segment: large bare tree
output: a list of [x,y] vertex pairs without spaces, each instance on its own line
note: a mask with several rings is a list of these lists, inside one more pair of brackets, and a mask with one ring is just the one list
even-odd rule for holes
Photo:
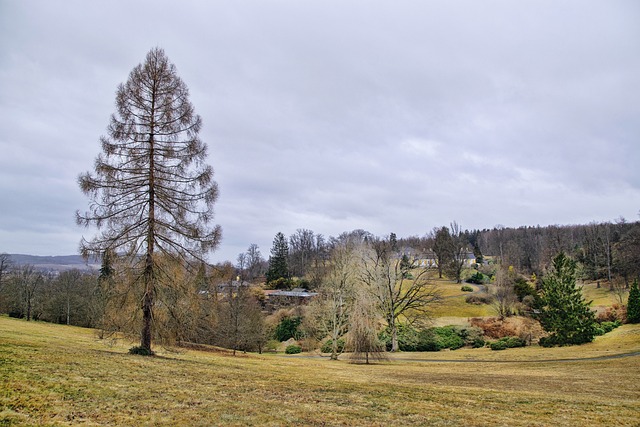
[[441,293],[438,286],[428,281],[428,268],[415,267],[417,259],[410,259],[393,250],[391,243],[388,239],[381,239],[372,242],[363,252],[363,260],[360,278],[376,301],[381,314],[385,319],[392,338],[392,346],[391,351],[399,351],[397,332],[398,320],[405,320],[411,323],[421,320],[428,316],[429,312],[441,299]]
[[82,240],[81,251],[84,256],[99,255],[111,251],[128,258],[138,272],[134,285],[142,289],[142,315],[141,347],[151,352],[154,297],[163,276],[155,258],[159,254],[183,261],[202,260],[206,253],[215,249],[220,240],[221,228],[212,224],[213,206],[218,194],[217,185],[213,179],[213,169],[205,163],[208,148],[198,137],[202,122],[189,101],[188,89],[161,48],[154,48],[147,54],[145,62],[135,67],[124,84],[118,86],[116,98],[116,113],[112,115],[106,136],[101,138],[102,153],[96,159],[93,173],[87,172],[79,176],[80,189],[90,198],[89,210],[84,213],[76,212],[78,224],[85,226],[96,225],[100,233],[90,241]]

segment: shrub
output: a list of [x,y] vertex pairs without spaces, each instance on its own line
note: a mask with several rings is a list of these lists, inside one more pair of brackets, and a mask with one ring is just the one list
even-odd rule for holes
[[[480,328],[473,326],[469,327],[456,327],[455,329],[459,336],[464,340],[464,344],[468,346],[477,346],[473,348],[484,347],[484,338],[483,340],[484,331]],[[482,344],[478,345],[481,340]]]
[[442,349],[441,344],[433,330],[434,328],[430,328],[419,331],[418,336],[418,343],[416,349],[418,351],[439,351]]
[[625,306],[618,304],[614,304],[610,307],[607,307],[604,312],[599,312],[596,317],[596,321],[600,323],[605,322],[613,322],[617,321],[624,324],[627,319],[627,309]]
[[503,341],[495,341],[497,342],[492,342],[490,345],[491,350],[506,350],[507,348],[507,344]]
[[614,329],[620,326],[621,323],[618,321],[605,321],[596,326],[596,335],[603,335],[610,332]]
[[474,290],[471,286],[465,285],[464,285],[461,287],[461,291],[464,292],[473,292]]
[[526,344],[525,340],[519,337],[512,336],[510,337],[504,337],[490,344],[490,348],[493,350],[504,350],[508,348],[524,347]]
[[478,294],[474,294],[466,296],[465,301],[469,304],[481,305],[484,304],[491,304],[494,300],[492,296],[486,293],[480,293]]
[[525,340],[519,337],[512,336],[514,337],[507,337],[500,339],[502,340],[506,343],[508,348],[526,347],[526,343]]
[[513,287],[519,301],[523,303],[524,297],[531,296],[535,298],[537,294],[534,287],[529,284],[524,278],[518,277],[515,281]]
[[294,282],[293,280],[288,278],[281,277],[279,278],[271,281],[267,283],[267,288],[270,289],[285,290],[289,290],[293,288],[294,286]]
[[264,347],[266,351],[272,352],[276,352],[280,343],[280,342],[274,339],[273,339],[266,341],[265,347]]
[[437,337],[439,344],[442,349],[448,348],[454,350],[463,347],[465,343],[462,337],[458,333],[454,326],[446,326],[444,327],[434,328],[434,332]]
[[484,284],[486,279],[484,278],[486,277],[483,273],[479,272],[476,272],[476,273],[466,280],[466,282],[476,284]]
[[302,347],[296,344],[293,344],[286,347],[285,352],[287,354],[297,354],[302,352]]
[[484,339],[480,337],[473,340],[471,344],[472,348],[483,348],[486,344]]
[[136,346],[129,349],[129,354],[139,355],[146,356],[151,356],[155,354],[149,349],[140,346]]
[[[321,348],[321,352],[324,353],[331,353],[332,351],[333,340],[329,339],[328,340],[324,342]],[[345,340],[341,338],[337,340],[337,349],[340,353],[344,350],[345,344]]]
[[301,337],[301,333],[298,329],[301,323],[301,317],[283,317],[276,327],[274,333],[274,338],[280,341],[285,341],[291,338],[298,339]]
[[[419,340],[418,335],[418,331],[410,325],[402,324],[396,324],[397,332],[398,346],[400,351],[418,351],[418,344]],[[388,328],[379,333],[378,337],[381,342],[385,343],[387,351],[390,351],[392,347],[392,334]]]
[[544,337],[540,338],[539,343],[540,346],[545,347],[552,347],[558,345],[563,345],[561,344],[556,336],[551,335],[551,336]]

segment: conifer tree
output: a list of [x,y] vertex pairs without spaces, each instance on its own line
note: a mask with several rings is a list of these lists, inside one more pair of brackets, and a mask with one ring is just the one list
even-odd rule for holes
[[632,285],[628,296],[627,309],[627,323],[640,323],[640,290],[638,285],[638,281],[639,280],[635,279]]
[[288,259],[289,249],[287,240],[282,232],[278,232],[274,239],[271,251],[271,256],[269,260],[269,267],[266,275],[267,283],[273,282],[282,278],[286,279],[289,278],[288,263]]
[[106,136],[100,138],[102,153],[96,158],[94,171],[81,174],[78,180],[81,190],[91,199],[88,212],[76,214],[78,224],[83,226],[96,225],[100,232],[94,239],[81,241],[81,251],[84,256],[99,255],[111,252],[126,260],[133,269],[131,289],[138,294],[142,313],[141,347],[147,354],[151,354],[153,312],[160,284],[171,284],[159,265],[159,257],[168,257],[183,263],[192,263],[217,247],[221,232],[220,227],[212,225],[214,203],[218,194],[217,184],[213,179],[213,169],[206,163],[207,147],[198,137],[202,122],[189,101],[188,88],[177,74],[175,66],[170,62],[162,49],[154,48],[147,54],[145,62],[135,67],[124,84],[119,85],[116,96],[116,113],[112,115]]
[[580,288],[576,288],[576,262],[561,252],[553,259],[551,271],[543,278],[542,291],[540,321],[545,331],[550,332],[549,336],[541,339],[540,344],[545,346],[581,344],[591,342],[595,335],[595,318],[594,313],[589,307],[589,303],[585,301]]

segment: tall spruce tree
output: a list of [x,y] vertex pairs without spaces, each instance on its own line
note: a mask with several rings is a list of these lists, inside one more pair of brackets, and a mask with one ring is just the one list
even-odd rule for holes
[[269,259],[269,266],[266,275],[267,283],[270,283],[282,278],[287,279],[289,278],[288,262],[289,249],[287,240],[282,232],[278,232],[274,239],[271,251],[271,256]]
[[81,252],[86,256],[112,252],[129,259],[129,265],[137,271],[130,276],[137,278],[130,286],[139,293],[142,315],[141,348],[151,354],[153,311],[159,284],[171,285],[159,265],[158,257],[171,258],[184,264],[203,259],[204,255],[218,246],[221,233],[220,227],[212,224],[214,203],[217,199],[218,189],[213,177],[213,169],[205,163],[208,148],[198,137],[202,122],[189,101],[188,89],[161,48],[154,48],[147,54],[145,62],[135,67],[124,84],[119,85],[116,96],[116,113],[112,115],[106,136],[101,138],[102,153],[96,159],[93,173],[87,172],[79,176],[80,189],[90,198],[89,211],[76,214],[78,224],[83,226],[96,225],[100,231],[98,236],[89,241],[82,239]]
[[628,323],[640,323],[640,290],[638,285],[638,281],[639,280],[635,279],[632,285],[628,296],[627,309],[627,319]]
[[539,344],[546,346],[581,344],[591,342],[595,336],[595,318],[594,313],[589,307],[590,303],[586,302],[580,289],[576,287],[576,262],[561,252],[553,259],[551,271],[543,278],[542,289],[540,321],[543,329],[551,334],[541,340]]

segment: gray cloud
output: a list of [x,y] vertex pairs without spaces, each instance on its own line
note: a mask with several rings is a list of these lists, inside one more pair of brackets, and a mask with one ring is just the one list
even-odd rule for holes
[[420,234],[456,219],[464,228],[476,228],[611,220],[621,215],[634,220],[640,197],[638,95],[640,84],[640,8],[634,1],[480,2],[261,1],[215,2],[100,2],[27,0],[0,4],[0,194],[0,251],[46,254],[74,253],[83,230],[75,226],[72,213],[88,204],[74,183],[78,174],[91,168],[113,107],[116,87],[152,46],[163,46],[191,91],[192,102],[204,121],[201,138],[209,144],[210,157],[221,192],[216,219],[223,227],[223,244],[214,259],[230,259],[254,242],[267,254],[275,232],[308,228],[328,236],[359,227],[375,233]]

